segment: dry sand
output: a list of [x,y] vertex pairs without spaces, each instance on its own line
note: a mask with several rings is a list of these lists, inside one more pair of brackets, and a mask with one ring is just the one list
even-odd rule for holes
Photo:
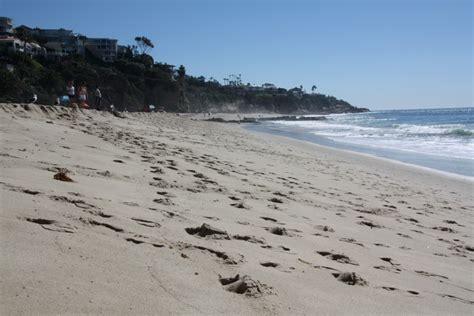
[[[234,125],[198,121],[172,114],[127,113],[123,119],[106,113],[47,107],[4,104],[0,106],[1,155],[0,176],[1,225],[0,230],[1,314],[62,314],[66,313],[111,314],[309,314],[472,314],[474,310],[473,283],[473,181],[444,175],[383,160],[272,136],[252,134]],[[64,182],[53,178],[62,168],[74,182]]]

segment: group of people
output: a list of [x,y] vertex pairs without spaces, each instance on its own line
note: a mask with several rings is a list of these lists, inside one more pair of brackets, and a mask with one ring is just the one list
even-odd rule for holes
[[[76,93],[76,89],[73,81],[72,80],[68,82],[66,90],[67,90],[67,102],[71,105],[76,102],[81,108],[90,108],[89,104],[87,103],[88,97],[87,87],[85,83],[81,84]],[[101,108],[102,94],[99,86],[97,86],[94,92],[94,109],[100,110]]]

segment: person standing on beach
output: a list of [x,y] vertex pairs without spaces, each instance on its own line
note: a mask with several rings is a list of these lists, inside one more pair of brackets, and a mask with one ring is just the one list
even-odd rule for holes
[[32,104],[36,103],[37,99],[38,99],[37,94],[33,94],[33,96],[29,101],[29,103],[33,103]]
[[97,86],[95,92],[95,108],[98,110],[100,110],[101,104],[102,95],[99,86]]
[[75,93],[74,80],[73,82],[72,80],[68,82],[67,89],[67,93],[69,100],[71,106],[74,101],[75,101]]
[[87,88],[84,82],[80,87],[79,90],[79,97],[80,107],[83,108],[88,108],[88,106],[86,102],[87,98]]

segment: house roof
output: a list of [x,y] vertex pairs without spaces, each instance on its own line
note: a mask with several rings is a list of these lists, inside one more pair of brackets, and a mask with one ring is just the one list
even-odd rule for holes
[[16,29],[23,29],[31,31],[33,29],[25,25],[21,25],[15,28]]

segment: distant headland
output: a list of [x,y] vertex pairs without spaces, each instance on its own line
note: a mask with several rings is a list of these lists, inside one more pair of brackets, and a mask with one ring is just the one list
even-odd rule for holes
[[144,36],[135,37],[136,45],[121,46],[116,39],[106,38],[92,38],[64,29],[49,29],[33,28],[23,25],[14,28],[11,18],[0,17],[0,102],[26,102],[33,95],[37,95],[37,102],[43,104],[53,104],[58,97],[66,94],[67,82],[71,80],[89,87],[89,94],[93,98],[94,89],[99,85],[102,92],[102,102],[108,105],[113,104],[117,110],[140,111],[149,110],[152,104],[154,109],[172,112],[219,112],[248,113],[263,112],[287,114],[322,114],[356,112],[365,112],[369,109],[355,107],[343,100],[316,92],[317,87],[313,84],[310,94],[301,86],[290,89],[280,88],[270,83],[257,86],[242,82],[242,75],[231,75],[220,82],[213,78],[197,77],[187,74],[184,65],[177,66],[155,61],[149,53],[154,47],[153,41]]

